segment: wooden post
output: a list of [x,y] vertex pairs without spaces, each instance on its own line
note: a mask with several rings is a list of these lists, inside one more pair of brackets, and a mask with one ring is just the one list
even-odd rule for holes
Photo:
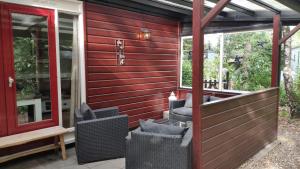
[[279,87],[280,83],[280,45],[279,41],[280,41],[281,30],[280,15],[275,15],[273,19],[273,38],[272,55],[272,77],[271,86],[274,87]]
[[193,0],[193,14],[192,19],[193,27],[192,25],[193,33],[193,39],[192,62],[192,96],[193,104],[192,102],[193,109],[192,107],[193,125],[193,169],[202,169],[202,160],[201,156],[202,152],[202,143],[201,134],[202,130],[201,117],[201,109],[200,105],[203,101],[203,63],[204,57],[203,59],[204,45],[204,29],[214,17],[218,15],[222,10],[231,0],[219,0],[213,9],[211,9],[209,13],[204,17],[204,0]]
[[[280,42],[281,30],[280,15],[275,15],[273,18],[273,37],[272,56],[272,75],[271,86],[274,87],[279,87],[280,85]],[[277,126],[274,132],[275,137],[277,140],[278,130],[278,123],[279,105],[279,93],[278,94],[277,99],[276,126]],[[278,91],[279,92],[279,89]]]
[[202,19],[204,15],[204,0],[193,0],[193,23],[192,27],[193,31],[193,38],[192,61],[192,97],[193,103],[192,101],[193,131],[193,159],[193,169],[202,169],[202,160],[201,155],[202,151],[201,130],[202,132],[201,125],[201,115],[200,104],[202,103],[203,87],[203,62],[204,40],[204,29],[201,28],[202,23]]

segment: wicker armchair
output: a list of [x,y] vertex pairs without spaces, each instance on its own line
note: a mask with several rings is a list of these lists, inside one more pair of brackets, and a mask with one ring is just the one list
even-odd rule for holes
[[127,115],[119,115],[118,108],[116,107],[107,108],[94,110],[92,111],[96,114],[96,119],[88,120],[84,120],[80,114],[79,110],[75,110],[75,129],[76,149],[77,159],[79,164],[96,161],[117,158],[124,157],[126,148],[126,141],[125,139],[128,134],[128,119]]
[[[185,122],[188,121],[192,121],[192,108],[186,108],[184,107],[185,103],[186,100],[175,100],[177,101],[172,101],[170,102],[169,113],[169,118],[172,120]],[[174,112],[174,108],[175,109],[183,111],[188,111],[191,113],[187,113],[191,115],[186,115],[185,113],[185,115],[178,113]]]
[[[169,113],[169,118],[172,120],[185,122],[188,121],[192,121],[192,107],[185,107],[186,100],[175,100],[177,101],[172,101],[170,102]],[[203,103],[220,100],[221,98],[213,96],[209,96],[205,95],[203,97]],[[192,103],[191,101],[190,103]]]
[[192,159],[192,150],[191,146],[192,142],[192,129],[188,130],[183,137],[179,135],[169,135],[150,133],[146,132],[142,132],[140,128],[139,128],[131,132],[131,137],[127,137],[126,150],[126,169],[191,169]]

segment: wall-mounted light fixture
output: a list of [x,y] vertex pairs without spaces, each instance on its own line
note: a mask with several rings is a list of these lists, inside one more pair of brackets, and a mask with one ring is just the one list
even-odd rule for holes
[[149,40],[151,37],[151,33],[149,29],[145,28],[141,28],[141,30],[138,35],[140,40]]

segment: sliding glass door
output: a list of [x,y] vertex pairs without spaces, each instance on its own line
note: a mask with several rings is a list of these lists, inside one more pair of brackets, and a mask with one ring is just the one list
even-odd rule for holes
[[80,66],[79,61],[78,28],[78,15],[72,15],[63,13],[59,13],[58,17],[59,25],[59,32],[60,62],[61,90],[62,112],[62,124],[64,128],[69,128],[74,126],[74,110],[80,106],[81,98],[80,91]]

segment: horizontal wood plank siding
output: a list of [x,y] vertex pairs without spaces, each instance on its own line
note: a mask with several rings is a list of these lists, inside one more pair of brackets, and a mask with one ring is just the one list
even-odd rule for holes
[[278,88],[273,88],[267,90],[236,96],[218,101],[209,103],[202,105],[202,148],[203,146],[202,154],[202,158],[205,169],[228,169],[235,168],[242,164],[246,160],[260,150],[266,145],[275,140],[277,136],[277,116]]
[[[176,91],[178,80],[178,73],[179,25],[177,21],[167,19],[128,11],[96,4],[86,3],[85,7],[86,27],[86,51],[87,101],[92,108],[103,108],[113,106],[118,106],[121,112],[129,115],[129,123],[130,127],[136,126],[139,119],[156,118],[161,118],[163,110],[168,109],[168,97],[171,91]],[[125,65],[121,66],[117,65],[115,42],[116,39],[125,39]],[[151,40],[140,40],[137,35],[142,28],[146,28],[150,30],[151,34]]]
[[[240,93],[236,93],[235,91],[235,93],[229,92],[226,91],[226,92],[219,90],[221,91],[214,90],[216,91],[209,90],[205,90],[204,88],[204,95],[214,96],[222,98],[232,97],[233,96],[240,95]],[[177,91],[177,95],[179,99],[184,99],[186,98],[186,94],[188,93],[192,93],[192,89],[186,88],[179,88]]]

